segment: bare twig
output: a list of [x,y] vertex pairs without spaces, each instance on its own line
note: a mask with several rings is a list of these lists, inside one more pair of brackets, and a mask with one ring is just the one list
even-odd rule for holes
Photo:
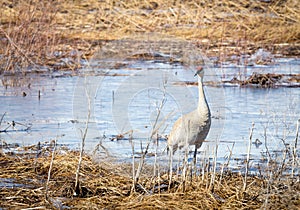
[[295,171],[295,165],[297,164],[295,164],[297,161],[297,146],[299,135],[299,127],[300,119],[297,120],[296,129],[296,133],[294,146],[293,150],[292,165],[292,170],[291,175],[292,179],[293,179]]
[[35,62],[33,62],[21,48],[14,42],[11,38],[2,28],[1,26],[0,29],[0,30],[5,36],[9,42],[18,52],[24,56],[25,59],[26,57],[26,61],[27,60],[32,64],[34,65],[32,66],[38,67]]
[[54,139],[53,142],[54,143],[53,147],[51,160],[50,165],[48,172],[48,175],[46,185],[45,199],[48,200],[48,194],[49,184],[51,176],[51,173],[53,165],[55,154],[57,142],[57,139]]
[[138,183],[141,172],[143,168],[146,155],[147,155],[150,144],[150,142],[149,140],[144,151],[142,151],[142,156],[141,156],[137,171],[136,171],[133,182],[135,183],[135,187],[137,183]]
[[230,153],[228,157],[228,159],[227,163],[224,163],[221,169],[219,182],[218,185],[220,186],[223,176],[225,166],[226,167],[228,167],[229,164],[232,156],[232,153],[235,143],[233,143],[231,149],[229,149]]
[[269,159],[271,159],[271,155],[268,148],[267,141],[267,126],[264,126],[264,137],[265,145],[264,143],[266,150],[267,154]]
[[247,185],[247,178],[249,169],[250,155],[252,142],[252,138],[253,134],[254,126],[255,125],[253,121],[252,125],[252,129],[251,127],[249,138],[248,145],[247,155],[246,164],[246,169],[245,173],[244,182],[243,190],[246,191]]
[[132,185],[131,192],[135,191],[136,181],[135,176],[136,178],[135,171],[135,151],[133,139],[132,133],[131,133],[129,141],[130,141],[132,152]]
[[157,133],[155,141],[155,152],[154,156],[155,154],[154,161],[153,172],[153,176],[154,178],[157,174],[158,172],[159,174],[158,167],[158,159],[157,161],[158,149],[159,143],[158,138],[159,138]]
[[102,140],[106,138],[105,134],[103,134],[99,141],[99,142],[95,147],[95,148],[92,153],[94,157],[97,151],[98,149],[99,151],[100,146],[105,152],[106,156],[110,156],[108,149],[103,146],[102,141]]
[[79,180],[79,176],[82,160],[84,150],[85,142],[87,134],[89,122],[90,121],[91,109],[91,100],[88,92],[87,87],[85,87],[85,91],[87,99],[88,107],[87,119],[86,122],[84,132],[82,133],[82,137],[80,153],[78,164],[76,172],[75,184],[75,188],[74,195],[77,196],[80,194]]
[[0,122],[0,127],[1,125],[1,124],[5,115],[6,115],[6,113],[5,111],[1,117]]
[[216,174],[217,163],[217,159],[218,145],[216,145],[215,150],[214,156],[213,159],[213,171],[210,182],[209,186],[209,190],[212,191],[213,191],[214,187],[214,185]]

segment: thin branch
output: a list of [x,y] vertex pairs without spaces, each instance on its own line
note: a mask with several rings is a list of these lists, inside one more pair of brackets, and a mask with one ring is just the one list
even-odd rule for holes
[[2,28],[1,26],[0,29],[0,30],[5,36],[12,46],[15,47],[16,50],[23,55],[26,59],[27,60],[36,67],[37,67],[36,63],[33,62],[23,51],[10,37]]
[[294,176],[295,168],[295,164],[297,161],[297,146],[299,135],[299,127],[300,119],[298,119],[297,122],[296,129],[296,133],[294,146],[293,150],[292,165],[292,171],[291,175],[293,179]]
[[81,147],[80,153],[77,170],[76,170],[75,187],[74,195],[77,196],[80,194],[79,181],[79,176],[82,160],[84,150],[85,142],[87,134],[89,121],[90,121],[91,109],[91,101],[90,97],[88,93],[87,87],[85,87],[85,91],[87,99],[88,105],[88,109],[87,118],[84,131],[82,136]]
[[48,175],[46,185],[45,199],[48,200],[48,194],[49,184],[51,176],[51,172],[53,167],[53,165],[55,154],[57,142],[57,139],[56,139],[52,141],[54,142],[54,144],[52,154],[50,165],[48,172]]
[[6,115],[6,112],[4,112],[5,113],[1,116],[0,123],[0,127],[1,125],[1,124],[5,115]]
[[247,178],[249,169],[250,155],[252,142],[252,138],[253,134],[254,126],[255,125],[253,121],[252,125],[252,129],[251,127],[250,134],[248,144],[248,149],[247,153],[246,166],[245,177],[243,190],[245,191],[247,187]]

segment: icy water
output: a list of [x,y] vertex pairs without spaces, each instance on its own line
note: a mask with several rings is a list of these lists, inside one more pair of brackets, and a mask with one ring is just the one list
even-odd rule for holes
[[[166,142],[164,138],[169,132],[174,122],[179,116],[192,110],[196,107],[198,94],[197,87],[190,82],[198,82],[193,76],[194,72],[179,65],[150,61],[137,63],[116,69],[83,69],[79,75],[56,73],[51,75],[9,76],[1,76],[0,93],[0,113],[3,117],[0,127],[1,144],[17,144],[21,146],[26,146],[57,139],[58,143],[75,149],[80,147],[81,139],[86,127],[86,120],[90,109],[90,119],[85,148],[90,152],[94,150],[97,144],[102,143],[98,151],[102,154],[108,154],[122,160],[130,160],[133,151],[132,142],[134,146],[134,152],[137,157],[141,151],[150,141],[150,147],[148,160],[153,160],[152,154],[157,153],[162,162],[166,160]],[[266,150],[273,151],[281,151],[288,145],[293,143],[295,138],[297,121],[300,117],[300,88],[281,87],[271,88],[240,87],[232,85],[221,85],[219,81],[229,79],[233,77],[242,78],[250,75],[254,72],[263,73],[300,74],[300,60],[293,59],[277,60],[276,65],[265,66],[241,67],[229,65],[218,68],[210,68],[205,73],[205,90],[212,113],[212,126],[206,142],[202,145],[200,155],[210,157],[214,156],[218,144],[217,155],[220,162],[225,161],[232,152],[232,159],[238,160],[244,158],[247,153],[250,131],[254,122],[254,127],[251,148],[251,158],[257,161]],[[149,140],[152,133],[156,137],[158,132],[159,141]],[[117,134],[124,134],[121,139],[117,141]],[[153,127],[157,128],[157,132],[153,132]],[[253,144],[257,141],[262,144]]]

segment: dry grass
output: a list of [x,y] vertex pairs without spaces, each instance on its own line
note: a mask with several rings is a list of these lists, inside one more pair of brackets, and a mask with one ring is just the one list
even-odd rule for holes
[[[300,182],[292,182],[287,179],[279,179],[272,181],[262,177],[247,177],[248,186],[246,191],[243,190],[243,175],[223,172],[221,181],[220,174],[216,173],[214,188],[210,191],[208,187],[211,177],[210,173],[186,180],[185,190],[180,176],[173,179],[173,184],[169,193],[166,186],[168,182],[167,174],[163,173],[159,178],[144,173],[134,191],[132,191],[131,165],[102,161],[98,163],[93,162],[89,156],[83,156],[80,185],[81,193],[78,197],[73,197],[76,170],[78,162],[79,153],[59,150],[54,159],[48,191],[48,200],[45,199],[45,186],[52,156],[46,150],[38,158],[33,155],[16,155],[0,154],[0,185],[9,181],[14,184],[18,183],[23,185],[16,187],[9,187],[1,186],[0,201],[2,208],[62,208],[66,206],[77,209],[97,209],[101,208],[112,209],[257,209],[263,207],[270,209],[297,209],[300,205]],[[152,174],[149,167],[146,171]]]
[[[252,53],[255,49],[263,47],[275,53],[280,53],[284,55],[299,55],[300,20],[298,0],[271,0],[267,3],[263,1],[231,0],[216,0],[212,1],[204,0],[196,2],[192,1],[165,1],[159,0],[131,1],[127,0],[121,2],[110,0],[101,1],[91,0],[82,1],[72,0],[54,2],[31,0],[21,1],[5,0],[1,2],[0,13],[0,24],[1,50],[1,71],[21,69],[30,66],[31,68],[43,66],[54,69],[75,69],[80,67],[79,58],[88,58],[93,52],[95,46],[99,45],[99,41],[121,39],[125,37],[134,37],[138,34],[154,32],[159,38],[161,34],[198,42],[200,47],[206,50],[207,55],[217,56],[221,58],[233,54]],[[68,63],[62,58],[73,58]]]
[[[0,33],[2,37],[1,42],[2,49],[1,53],[4,59],[1,63],[3,71],[11,70],[14,71],[20,71],[20,69],[30,66],[37,69],[37,66],[43,66],[44,62],[43,59],[47,58],[52,52],[53,47],[56,41],[56,37],[53,31],[53,23],[56,11],[54,7],[49,3],[45,2],[41,2],[34,6],[30,1],[26,1],[21,4],[16,4],[11,9],[8,4],[5,8],[9,8],[9,10],[5,10],[1,12],[2,16],[2,23],[0,29]],[[13,3],[9,4],[13,6]]]

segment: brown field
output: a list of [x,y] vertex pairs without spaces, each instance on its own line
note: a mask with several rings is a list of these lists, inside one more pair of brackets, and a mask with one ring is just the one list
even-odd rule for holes
[[[229,0],[223,1],[219,0],[183,1],[176,0],[172,1],[120,1],[105,0],[101,1],[91,0],[79,1],[75,0],[57,1],[46,1],[28,0],[22,1],[2,0],[0,10],[0,41],[1,45],[0,54],[0,72],[9,71],[21,71],[29,67],[37,69],[42,66],[51,69],[75,70],[80,67],[79,58],[88,59],[102,42],[138,36],[151,33],[151,36],[169,36],[170,40],[174,38],[193,41],[209,56],[217,56],[222,60],[233,54],[238,55],[252,53],[259,48],[263,48],[279,56],[299,56],[300,48],[300,24],[299,4],[297,0],[259,0],[251,1],[243,0],[233,1]],[[72,62],[56,65],[64,57],[72,58]]]

